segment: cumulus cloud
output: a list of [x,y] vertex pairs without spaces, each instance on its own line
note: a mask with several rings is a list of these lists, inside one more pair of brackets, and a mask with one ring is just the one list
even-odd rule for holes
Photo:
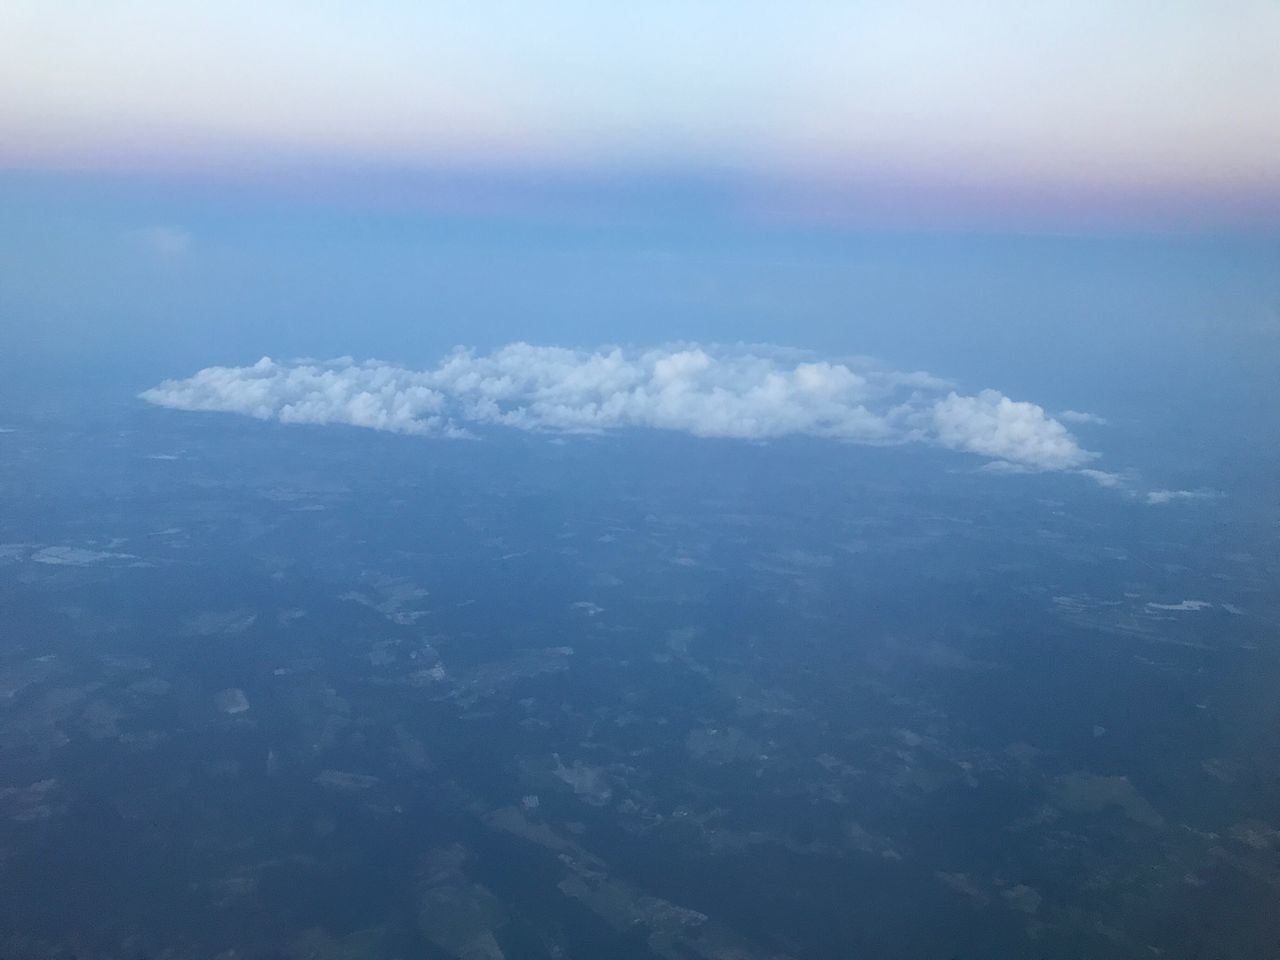
[[1078,468],[1097,455],[1083,450],[1065,426],[1047,415],[1041,407],[1027,402],[1014,401],[995,390],[984,390],[975,396],[962,396],[954,392],[934,403],[931,410],[932,435],[943,447],[978,454],[998,461],[1050,470]]
[[430,376],[374,362],[356,363],[347,357],[324,364],[281,365],[265,357],[250,367],[209,367],[184,380],[169,380],[140,395],[153,404],[185,410],[230,412],[288,423],[341,424],[406,433],[454,435],[462,433],[443,413],[447,398],[430,385]]
[[417,371],[375,361],[276,362],[266,357],[249,367],[209,367],[185,379],[166,381],[140,395],[153,404],[186,410],[231,412],[288,423],[341,424],[430,436],[467,436],[474,427],[492,425],[558,433],[595,432],[634,427],[680,431],[698,436],[758,440],[801,435],[872,444],[924,442],[1025,470],[1079,470],[1097,455],[1083,449],[1063,424],[1032,403],[1015,401],[992,389],[962,396],[949,383],[924,373],[886,370],[866,361],[828,361],[766,347],[722,348],[683,344],[645,350],[614,348],[592,351],[514,343],[487,354],[458,349],[432,369]]

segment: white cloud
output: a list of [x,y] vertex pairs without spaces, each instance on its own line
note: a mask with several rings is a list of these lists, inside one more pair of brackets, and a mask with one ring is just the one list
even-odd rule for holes
[[984,390],[975,396],[963,396],[953,392],[933,404],[931,411],[932,437],[944,447],[978,454],[999,461],[1048,470],[1077,468],[1097,456],[1082,449],[1066,427],[1046,414],[1042,408],[1032,403],[1014,401],[994,390]]
[[1207,611],[1213,604],[1205,600],[1182,600],[1178,603],[1147,603],[1147,611]]
[[1146,503],[1150,505],[1165,505],[1177,501],[1200,500],[1214,499],[1218,496],[1217,492],[1206,490],[1175,490],[1162,489],[1150,491],[1146,495]]
[[722,348],[683,344],[636,351],[616,347],[595,351],[514,343],[487,354],[458,349],[430,370],[415,371],[375,361],[339,360],[283,364],[264,358],[250,367],[209,367],[184,380],[168,380],[140,396],[153,404],[180,409],[230,412],[288,423],[342,424],[431,436],[466,436],[469,427],[494,424],[534,431],[573,433],[636,427],[681,431],[698,436],[757,440],[803,435],[874,444],[922,442],[977,455],[1023,470],[1077,470],[1097,456],[1081,448],[1065,426],[1035,404],[1013,400],[991,389],[970,397],[955,392],[950,383],[920,372],[905,373],[879,368],[866,361],[832,362],[765,347]]
[[1210,608],[1214,605],[1210,602],[1198,600],[1187,600],[1185,599],[1175,604],[1165,604],[1153,602],[1147,602],[1145,606],[1148,610],[1171,611],[1181,612],[1182,611],[1199,611]]
[[1112,489],[1124,489],[1127,485],[1127,480],[1123,475],[1111,472],[1086,468],[1075,472],[1092,480],[1101,487]]
[[111,560],[138,559],[130,554],[93,550],[70,546],[46,546],[35,551],[30,557],[34,562],[51,565],[70,566],[87,566]]
[[429,384],[429,376],[375,362],[357,363],[346,357],[326,364],[281,365],[265,357],[250,367],[209,367],[184,380],[168,380],[140,396],[158,405],[186,410],[230,412],[287,423],[342,424],[406,433],[447,435],[455,431],[442,413],[447,399]]
[[1057,414],[1057,418],[1065,422],[1077,424],[1106,425],[1108,421],[1104,418],[1092,413],[1073,410],[1064,410]]

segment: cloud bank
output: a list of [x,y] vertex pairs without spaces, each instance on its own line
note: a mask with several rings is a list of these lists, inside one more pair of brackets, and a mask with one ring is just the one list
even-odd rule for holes
[[1081,470],[1097,455],[1082,448],[1067,428],[1034,403],[1012,400],[994,389],[963,396],[950,383],[924,373],[891,371],[865,361],[832,362],[770,347],[723,348],[681,344],[644,350],[613,348],[593,351],[515,343],[486,354],[457,349],[432,369],[417,371],[375,361],[338,360],[279,363],[266,357],[249,367],[208,367],[185,379],[168,380],[140,395],[150,403],[181,410],[229,412],[286,423],[341,424],[427,436],[470,436],[472,427],[496,425],[531,431],[574,433],[643,428],[679,431],[697,436],[760,440],[799,435],[870,444],[923,443],[978,456],[1022,471]]

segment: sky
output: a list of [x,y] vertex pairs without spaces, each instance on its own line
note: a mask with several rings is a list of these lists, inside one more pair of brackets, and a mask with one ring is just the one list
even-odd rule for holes
[[0,12],[0,422],[54,407],[82,417],[109,401],[454,437],[499,425],[543,432],[651,428],[752,441],[795,435],[868,443],[926,443],[1006,471],[1067,471],[1133,496],[1254,484],[1280,431],[1272,393],[1280,351],[1280,3],[1267,2],[755,2],[543,3],[8,1]]
[[995,223],[1025,227],[1275,227],[1280,213],[1280,6],[1270,0],[1074,2],[796,2],[654,0],[643,4],[483,2],[229,2],[8,0],[0,9],[0,162],[7,171],[103,171],[293,181],[304,171],[336,193],[370,189],[371,170],[395,202],[412,192],[490,197],[502,182],[507,205],[532,184],[560,193],[646,189],[671,196],[662,184],[694,184],[751,218],[922,226]]

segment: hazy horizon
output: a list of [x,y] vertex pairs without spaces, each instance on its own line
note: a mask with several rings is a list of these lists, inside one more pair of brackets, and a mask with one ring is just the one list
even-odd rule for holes
[[1280,10],[1262,0],[1224,4],[990,3],[976,7],[930,2],[858,6],[815,0],[797,5],[660,2],[626,10],[567,0],[534,8],[506,2],[468,8],[386,1],[354,10],[305,3],[193,5],[137,0],[105,6],[58,6],[21,0],[0,13],[0,163],[6,171],[112,171],[145,178],[259,179],[288,191],[290,179],[313,177],[335,195],[388,192],[391,203],[434,195],[436,202],[484,207],[486,194],[509,204],[559,202],[575,193],[663,192],[663,184],[685,184],[749,218],[871,226],[1043,229],[1280,228],[1280,131],[1271,94],[1280,84]]

